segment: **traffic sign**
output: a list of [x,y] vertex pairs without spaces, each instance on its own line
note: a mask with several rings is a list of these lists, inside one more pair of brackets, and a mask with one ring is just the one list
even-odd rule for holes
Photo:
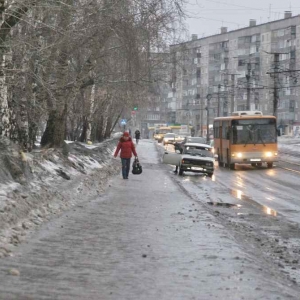
[[121,119],[120,125],[121,124],[122,125],[126,125],[127,121],[126,119]]

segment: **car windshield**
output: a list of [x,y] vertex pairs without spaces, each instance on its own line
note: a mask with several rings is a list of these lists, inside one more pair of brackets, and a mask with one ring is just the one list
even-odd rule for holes
[[245,145],[250,144],[257,144],[276,143],[277,139],[276,130],[276,124],[274,119],[262,119],[258,120],[236,120],[232,122],[232,144],[243,144]]
[[195,156],[208,157],[213,157],[213,152],[212,154],[211,148],[206,147],[192,146],[186,146],[183,153]]
[[200,137],[188,137],[187,140],[188,143],[197,143],[206,144],[206,138]]

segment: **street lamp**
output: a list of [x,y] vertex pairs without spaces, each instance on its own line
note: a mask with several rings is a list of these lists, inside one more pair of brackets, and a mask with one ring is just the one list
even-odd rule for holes
[[210,101],[212,97],[212,95],[211,94],[207,94],[206,98],[207,100],[207,104],[206,108],[207,112],[207,135],[206,140],[207,138],[207,142],[208,144],[210,140],[209,135],[209,113],[210,105]]

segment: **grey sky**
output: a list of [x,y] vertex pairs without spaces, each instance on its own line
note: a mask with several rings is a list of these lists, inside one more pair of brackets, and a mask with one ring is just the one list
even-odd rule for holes
[[190,17],[187,20],[188,29],[190,34],[198,34],[198,38],[219,33],[222,26],[227,27],[229,31],[248,26],[250,19],[256,19],[257,24],[265,23],[271,21],[282,19],[285,11],[291,10],[294,16],[300,14],[300,0],[188,0],[187,12]]

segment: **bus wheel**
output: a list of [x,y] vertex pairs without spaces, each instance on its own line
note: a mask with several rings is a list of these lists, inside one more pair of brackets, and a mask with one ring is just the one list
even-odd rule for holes
[[257,164],[255,163],[251,163],[252,168],[253,167],[256,167]]
[[274,167],[273,166],[273,162],[269,162],[268,164],[267,162],[267,167],[270,168]]
[[235,163],[231,163],[229,164],[230,170],[235,170]]
[[257,163],[257,167],[262,167],[262,163]]

